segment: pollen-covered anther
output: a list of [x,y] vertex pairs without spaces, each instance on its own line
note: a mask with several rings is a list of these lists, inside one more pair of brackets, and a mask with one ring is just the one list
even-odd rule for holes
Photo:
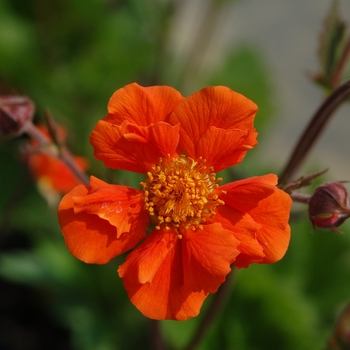
[[155,224],[156,229],[163,227],[167,230],[173,229],[178,233],[180,227],[188,228],[192,230],[203,229],[202,224],[209,221],[215,214],[217,206],[225,204],[219,197],[219,193],[217,189],[223,178],[217,178],[213,168],[204,165],[206,160],[201,157],[196,161],[183,155],[177,158],[161,158],[158,163],[152,167],[152,171],[148,172],[148,176],[147,181],[140,183],[145,193],[144,197],[145,209],[148,210]]

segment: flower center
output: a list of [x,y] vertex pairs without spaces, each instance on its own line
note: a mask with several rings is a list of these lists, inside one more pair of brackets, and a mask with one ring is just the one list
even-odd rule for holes
[[222,178],[217,178],[212,168],[205,167],[205,160],[200,157],[197,161],[185,156],[181,156],[173,159],[167,158],[161,158],[158,163],[152,167],[152,171],[148,172],[148,177],[146,181],[141,183],[145,193],[145,208],[149,213],[156,225],[156,229],[160,229],[164,225],[166,230],[175,229],[178,233],[180,226],[194,230],[198,229],[203,229],[202,224],[215,215],[217,206],[225,204],[219,197],[216,190],[219,187],[218,182],[222,182]]

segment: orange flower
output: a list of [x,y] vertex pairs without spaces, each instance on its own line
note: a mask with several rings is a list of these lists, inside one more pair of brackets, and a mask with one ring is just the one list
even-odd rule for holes
[[277,177],[271,174],[239,181],[219,186],[222,179],[216,177],[216,172],[240,162],[244,157],[246,152],[257,144],[253,122],[257,108],[253,102],[226,87],[207,87],[185,99],[173,88],[165,86],[143,87],[136,84],[130,84],[114,93],[108,105],[108,115],[96,125],[91,135],[91,143],[95,150],[95,156],[104,162],[106,166],[146,174],[140,189],[108,184],[92,176],[90,186],[79,185],[64,197],[59,206],[59,220],[68,249],[74,256],[88,263],[106,263],[112,258],[134,248],[118,270],[131,301],[143,314],[152,319],[167,319],[184,320],[197,315],[203,302],[209,293],[214,293],[224,281],[233,264],[240,268],[253,263],[272,263],[282,258],[286,251],[290,238],[289,218],[291,199],[286,193],[276,187]]
[[[43,149],[39,149],[38,153],[34,151],[28,154],[28,166],[30,171],[37,182],[37,186],[39,191],[48,202],[50,205],[57,205],[62,195],[67,193],[81,183],[76,177],[68,166],[61,160],[43,152]],[[74,160],[78,168],[84,171],[87,169],[87,160],[82,157],[75,156]],[[38,129],[49,138],[51,138],[45,126],[37,125]],[[65,132],[62,128],[58,128],[58,132],[60,133],[61,139],[65,139]],[[31,143],[34,147],[38,147],[38,143],[32,139]],[[52,143],[53,150],[55,152],[55,147]]]

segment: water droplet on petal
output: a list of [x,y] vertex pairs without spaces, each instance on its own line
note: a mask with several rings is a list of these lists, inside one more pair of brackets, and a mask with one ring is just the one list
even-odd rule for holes
[[120,207],[120,203],[122,202],[118,201],[116,203],[116,212],[117,214],[121,213],[123,208],[122,207],[121,205]]

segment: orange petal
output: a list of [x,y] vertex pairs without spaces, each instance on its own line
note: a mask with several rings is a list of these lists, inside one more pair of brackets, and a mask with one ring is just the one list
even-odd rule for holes
[[118,274],[122,277],[125,288],[132,303],[146,316],[153,319],[165,319],[184,320],[196,316],[199,312],[202,304],[208,294],[215,292],[231,270],[230,265],[235,259],[239,252],[236,248],[239,243],[228,230],[223,229],[220,224],[212,224],[204,227],[203,231],[192,231],[182,232],[182,239],[179,239],[175,233],[162,230],[152,232],[145,242],[128,255],[125,263],[119,267]]
[[[146,230],[148,223],[148,215],[143,209],[143,203],[142,192],[122,186],[113,185],[109,185],[102,181],[92,177],[90,186],[81,185],[76,187],[63,198],[58,209],[58,216],[60,225],[69,251],[76,257],[84,262],[102,264],[107,262],[112,258],[132,248],[141,240],[146,236]],[[106,193],[106,197],[100,195]]]
[[[61,194],[65,194],[71,190],[71,189],[80,184],[80,180],[76,177],[69,167],[62,161],[56,158],[49,156],[45,154],[35,153],[30,153],[28,160],[28,165],[30,170],[35,178],[35,179],[40,180],[45,179],[48,185],[54,190]],[[82,157],[74,157],[74,160],[77,167],[83,171],[87,170],[87,161]]]
[[205,291],[193,292],[184,285],[182,254],[182,247],[181,240],[172,232],[161,230],[152,232],[150,236],[138,247],[129,254],[125,263],[120,266],[118,270],[119,275],[123,280],[124,286],[132,303],[148,318],[162,320],[169,319],[176,320],[184,320],[198,315],[201,306],[207,295]]
[[203,225],[203,230],[194,231],[188,230],[182,237],[183,257],[184,283],[189,290],[199,292],[203,290],[208,293],[215,293],[220,285],[224,282],[227,275],[231,270],[230,266],[240,252],[237,248],[240,243],[232,234],[232,232],[222,227],[221,223],[211,223],[213,224]]
[[256,238],[256,233],[261,227],[261,225],[257,223],[248,215],[226,205],[217,208],[217,212],[215,216],[215,221],[220,222],[223,227],[231,232],[233,235],[240,243],[237,248],[240,253],[237,257],[234,263],[237,268],[245,267],[254,262],[260,262],[264,259],[265,255],[264,251],[258,240]]
[[275,187],[278,181],[277,175],[272,174],[266,175],[253,177],[229,183],[222,186],[221,185],[219,189],[227,192],[227,194],[223,194],[219,197],[224,200],[225,204],[237,209],[242,212],[246,213],[250,211],[254,208],[258,206],[260,201],[270,195],[274,193]]
[[260,202],[258,207],[252,210],[250,214],[254,221],[261,224],[262,228],[257,233],[257,239],[264,249],[265,257],[262,262],[265,263],[272,263],[281,259],[285,254],[289,244],[290,238],[290,227],[288,223],[292,201],[289,195],[276,187],[273,194]]
[[104,121],[99,121],[93,131],[90,137],[94,150],[95,157],[103,161],[107,167],[127,170],[139,173],[147,173],[154,164],[158,162],[160,157],[173,156],[177,148],[179,137],[180,125],[172,126],[164,122],[160,122],[156,124],[146,127],[142,127],[128,122],[124,122],[119,126],[114,125]]
[[143,87],[135,83],[132,83],[116,91],[112,96],[108,105],[108,116],[104,120],[116,125],[120,125],[125,120],[140,126],[147,126],[162,121],[167,121],[169,116],[180,101],[184,99],[182,95],[178,91],[171,87],[167,86],[161,86]]
[[141,216],[147,217],[147,214],[142,212],[140,209],[143,203],[143,195],[141,191],[124,186],[116,185],[110,185],[96,178],[91,177],[89,192],[83,196],[71,196],[74,203],[74,212],[77,213],[85,212],[89,214],[94,214],[107,221],[117,229],[116,234],[119,239],[123,233],[131,232],[134,220],[139,220]]
[[[64,162],[57,158],[46,154],[33,151],[28,153],[28,166],[34,178],[38,181],[39,189],[42,185],[42,192],[65,194],[81,183],[81,182]],[[74,162],[77,168],[85,172],[88,167],[88,162],[84,157],[74,156]],[[63,142],[66,139],[66,131],[61,127],[57,125],[56,129],[57,135]],[[45,125],[38,124],[37,127],[50,141],[51,137]],[[37,141],[33,139],[29,142],[34,146],[39,146]]]
[[[260,263],[272,263],[277,261],[283,257],[288,247],[290,239],[290,228],[288,223],[292,201],[289,195],[275,186],[278,178],[273,174],[261,176],[235,182],[222,186],[221,189],[228,192],[219,196],[224,200],[226,205],[250,216],[254,222],[260,226],[255,233],[256,239],[263,249],[265,256]],[[252,262],[247,254],[244,259],[245,266]]]
[[[54,158],[55,161],[57,161],[56,166],[57,168],[53,171],[51,176],[52,180],[53,187],[58,191],[63,194],[65,194],[77,185],[81,183],[80,179],[78,179],[68,166],[65,163],[64,166],[58,166],[58,162],[62,162]],[[81,171],[85,172],[88,168],[88,161],[83,157],[74,156],[73,159],[76,165]]]
[[[56,125],[55,130],[55,131],[60,139],[61,141],[65,141],[67,137],[67,133],[65,129],[59,125]],[[48,130],[46,125],[40,123],[35,126],[50,140],[51,140],[51,136]],[[35,139],[31,139],[30,142],[33,145],[38,146],[39,144]]]
[[[206,152],[208,145],[206,142],[202,145],[198,145],[203,135],[207,132],[210,127],[214,127],[225,130],[239,130],[247,135],[256,136],[253,127],[253,121],[258,107],[251,101],[242,95],[233,91],[226,87],[218,86],[216,87],[209,87],[201,90],[179,103],[170,117],[169,122],[174,125],[181,122],[180,141],[179,147],[187,156],[194,157],[200,155],[201,151]],[[252,148],[256,143],[253,137],[249,137],[249,144]],[[211,143],[209,148],[215,144]]]
[[126,257],[126,261],[119,269],[119,273],[121,274],[128,269],[133,271],[135,282],[141,284],[152,283],[154,277],[162,264],[169,254],[172,254],[172,251],[176,243],[176,237],[173,233],[169,234],[165,234],[164,230],[155,230],[147,239],[147,240]]
[[187,149],[186,154],[187,155],[195,159],[202,157],[206,160],[206,164],[208,167],[213,166],[216,173],[230,166],[236,165],[242,161],[247,151],[253,148],[257,144],[256,139],[257,133],[252,129],[248,132],[235,129],[225,130],[211,126],[207,129],[193,149]]

